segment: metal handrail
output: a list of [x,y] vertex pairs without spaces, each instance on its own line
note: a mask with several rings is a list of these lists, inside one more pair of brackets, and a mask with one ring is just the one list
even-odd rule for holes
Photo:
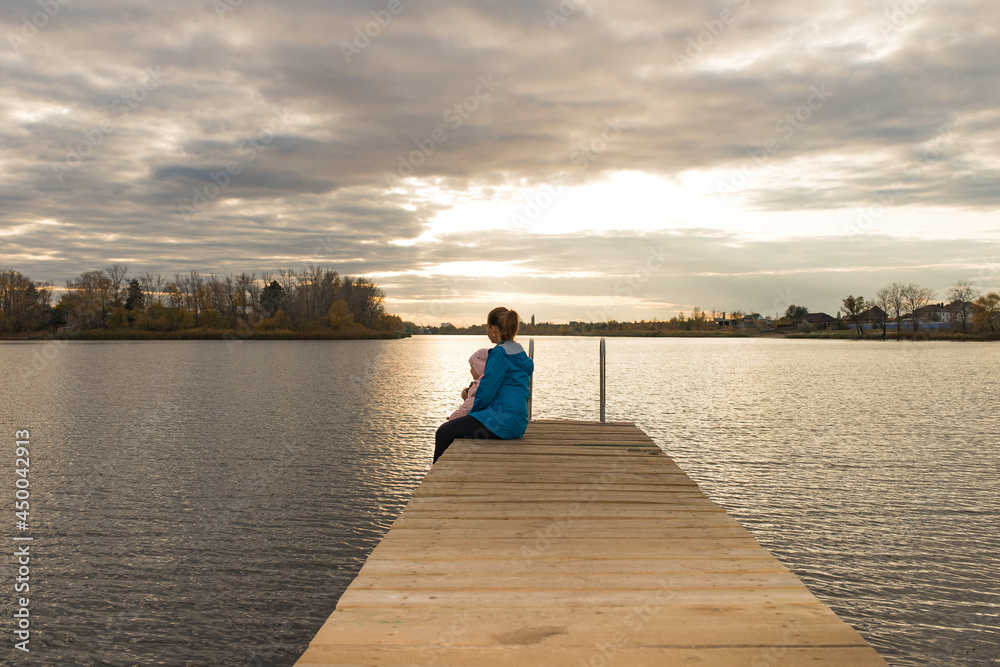
[[[532,414],[533,381],[533,373],[529,378],[529,394],[527,402],[527,410],[528,418],[530,421]],[[529,340],[528,356],[533,360],[534,344],[533,338]]]
[[605,371],[606,365],[606,346],[605,339],[603,336],[600,340],[599,362],[600,388],[600,422],[603,423],[606,421],[606,392],[605,385],[606,375]]

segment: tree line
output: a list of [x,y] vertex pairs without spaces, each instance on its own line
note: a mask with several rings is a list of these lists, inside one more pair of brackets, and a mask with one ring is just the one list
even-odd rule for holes
[[51,305],[52,291],[50,284],[37,282],[12,269],[0,270],[0,333],[21,333],[64,327],[77,330],[114,329],[166,332],[194,329],[219,330],[346,330],[362,328],[384,331],[400,331],[404,327],[400,318],[384,313],[384,292],[370,279],[340,275],[336,270],[311,265],[298,271],[291,269],[253,273],[202,276],[199,272],[175,273],[172,278],[149,272],[130,278],[127,265],[115,263],[105,269],[86,271],[67,281],[58,303]]
[[[846,319],[854,325],[860,338],[863,334],[863,324],[868,322],[882,330],[882,336],[886,335],[889,321],[895,321],[897,337],[902,334],[903,325],[909,319],[911,331],[916,332],[920,326],[920,311],[929,304],[936,294],[934,290],[915,283],[905,284],[894,282],[877,290],[874,298],[867,300],[862,296],[849,295],[842,300]],[[971,281],[959,281],[947,290],[946,297],[950,305],[954,305],[953,328],[965,332],[971,329],[981,333],[996,334],[1000,329],[1000,293],[992,291],[985,294]]]
[[34,281],[14,269],[0,269],[0,333],[25,333],[44,328],[50,308],[51,294],[48,284]]
[[[682,311],[668,320],[616,321],[553,323],[547,322],[522,322],[521,335],[575,335],[607,332],[628,335],[675,335],[670,332],[700,332],[718,328],[720,322],[735,331],[762,333],[793,330],[812,331],[816,327],[808,322],[809,308],[799,304],[789,304],[783,314],[775,313],[775,319],[765,317],[755,311],[734,310],[730,312],[708,311],[696,306],[687,314]],[[921,329],[920,312],[935,296],[935,290],[915,283],[904,284],[893,282],[877,291],[874,299],[851,295],[841,300],[845,316],[829,319],[830,327],[847,331],[852,323],[860,336],[864,335],[863,325],[870,323],[881,328],[884,336],[891,321],[897,323],[896,331],[899,338],[906,323],[914,331]],[[959,281],[947,290],[947,299],[953,303],[958,302],[963,305],[955,310],[951,329],[960,332],[974,332],[992,337],[1000,333],[1000,294],[994,291],[984,294],[972,281]],[[485,334],[485,323],[466,327],[443,325],[439,327],[419,327],[419,331],[438,334]]]

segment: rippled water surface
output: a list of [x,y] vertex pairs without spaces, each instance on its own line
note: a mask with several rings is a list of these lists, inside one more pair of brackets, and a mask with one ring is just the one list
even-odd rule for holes
[[[458,392],[468,381],[467,356],[489,342],[483,337],[419,337],[400,341],[52,343],[0,343],[0,425],[11,446],[15,429],[31,429],[32,652],[14,656],[9,629],[0,655],[26,665],[292,665],[429,467],[434,428],[461,402]],[[896,666],[1000,665],[1000,476],[1000,345],[982,344],[692,339],[608,339],[608,419],[637,422],[720,503]],[[534,416],[597,419],[597,340],[589,338],[537,338]],[[12,614],[11,560],[7,557],[0,606],[6,619]],[[12,446],[0,464],[4,497],[13,494]],[[13,533],[13,508],[1,519],[5,536]]]

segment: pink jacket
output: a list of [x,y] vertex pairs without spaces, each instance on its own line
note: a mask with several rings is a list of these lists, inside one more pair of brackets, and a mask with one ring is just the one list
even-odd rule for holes
[[467,398],[459,408],[449,416],[449,421],[467,415],[474,403],[475,394],[480,382],[482,375],[480,378],[475,380],[469,388]]
[[485,369],[486,361],[490,350],[484,348],[476,351],[469,359],[470,367],[475,370],[478,376],[469,388],[467,397],[463,404],[449,417],[449,421],[467,415],[473,406],[476,392]]

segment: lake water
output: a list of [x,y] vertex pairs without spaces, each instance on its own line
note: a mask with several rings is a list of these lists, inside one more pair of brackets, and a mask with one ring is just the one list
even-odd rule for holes
[[[483,337],[417,337],[401,341],[0,343],[0,434],[7,440],[0,466],[5,548],[13,553],[14,430],[30,428],[31,470],[31,554],[31,654],[13,651],[13,558],[3,559],[3,659],[25,665],[292,665],[429,467],[435,427],[460,403],[459,390],[469,382],[467,356],[490,343]],[[636,422],[719,503],[896,666],[1000,665],[1000,377],[1000,344],[716,339],[608,339],[608,419]],[[598,419],[598,341],[592,338],[536,338],[535,418]]]

